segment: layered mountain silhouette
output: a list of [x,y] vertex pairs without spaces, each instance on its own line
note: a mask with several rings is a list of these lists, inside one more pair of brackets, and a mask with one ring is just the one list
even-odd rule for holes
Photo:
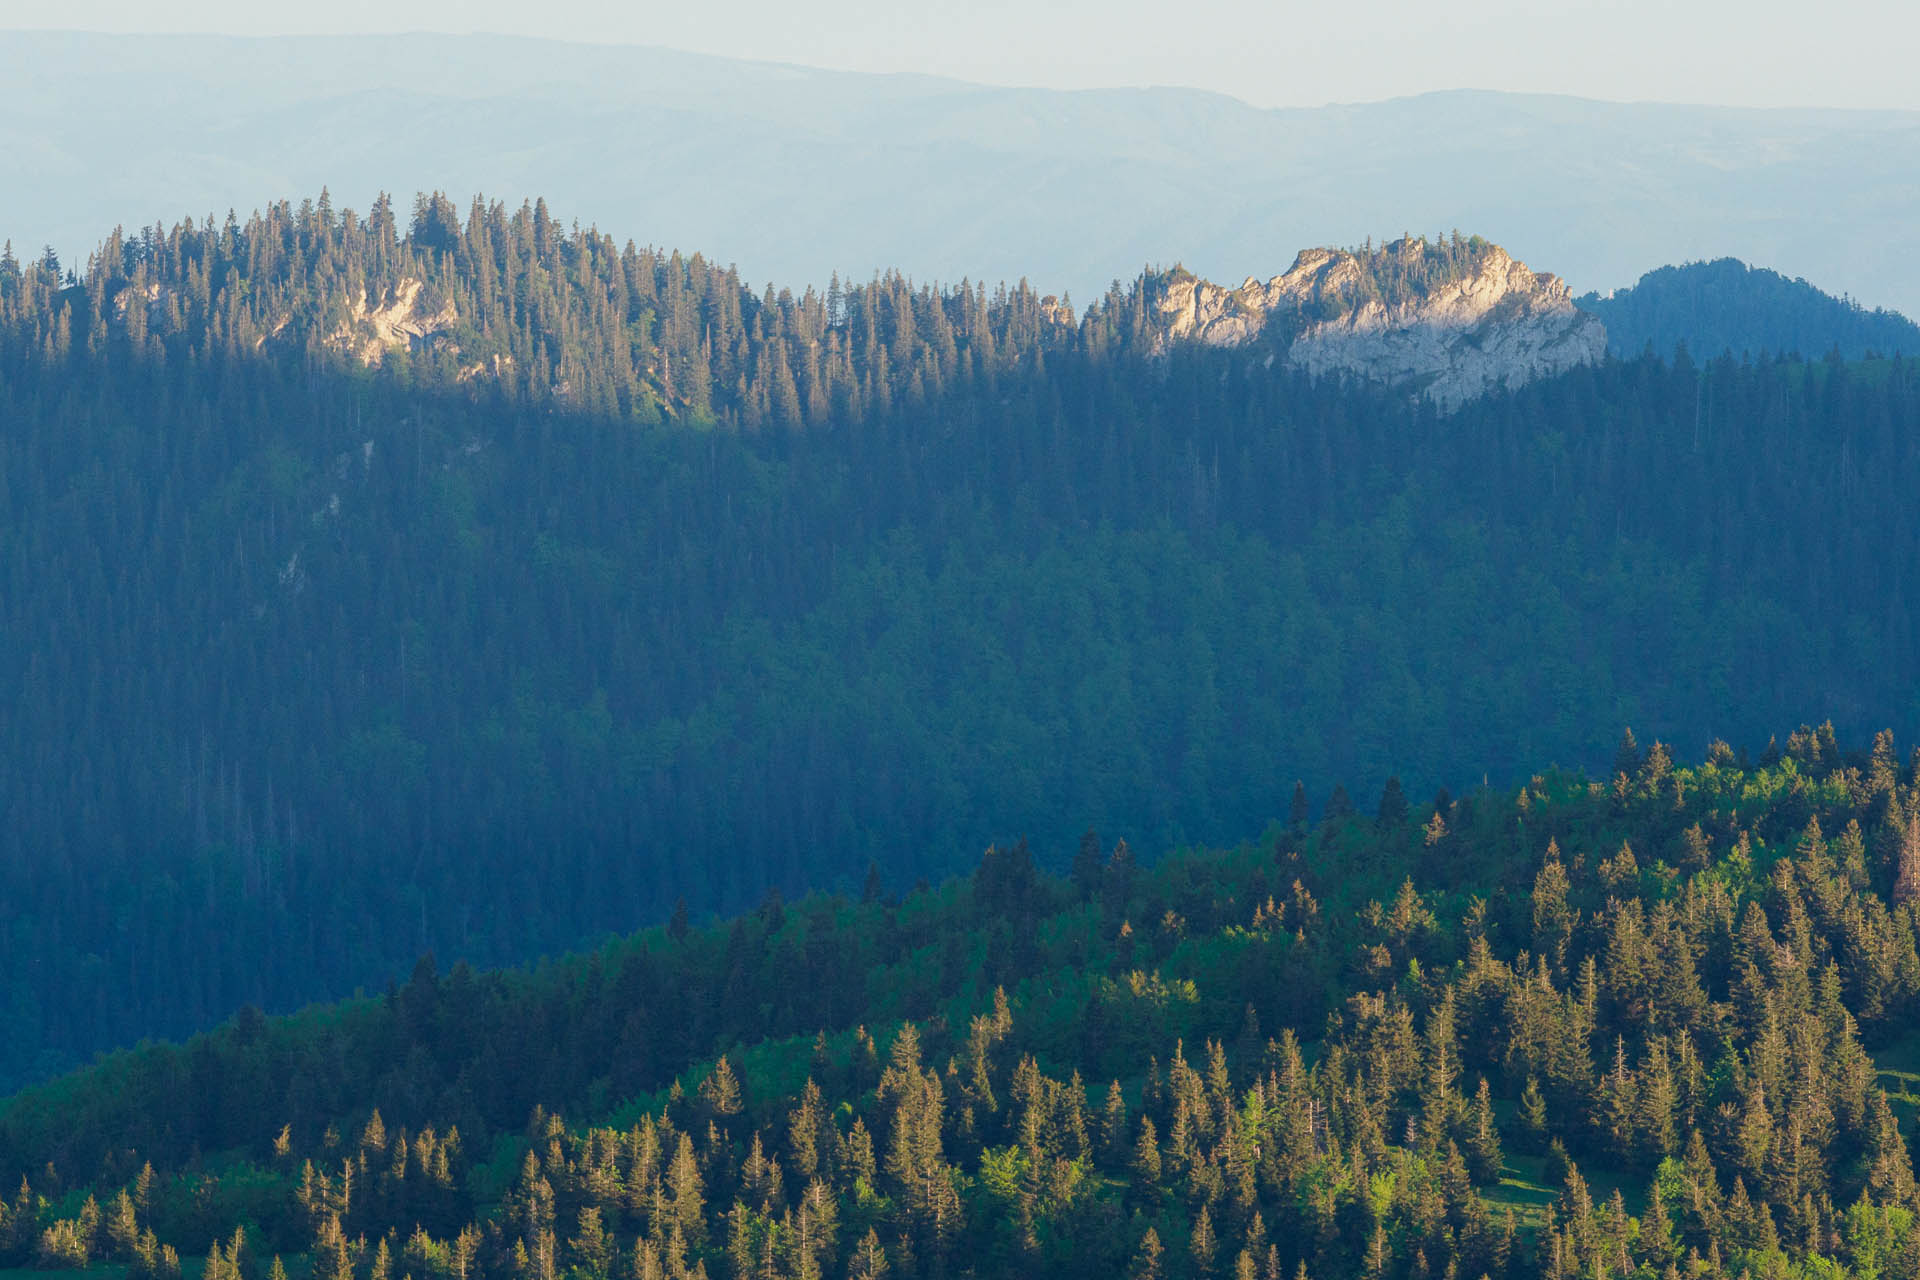
[[[365,208],[382,189],[548,197],[556,207],[590,212],[616,238],[703,251],[758,281],[797,286],[896,266],[918,280],[1018,279],[1084,303],[1145,265],[1181,263],[1211,280],[1281,271],[1298,247],[1466,228],[1562,275],[1576,292],[1623,287],[1657,264],[1732,255],[1882,306],[1920,308],[1920,265],[1904,248],[1920,151],[1920,113],[1736,110],[1468,92],[1312,110],[1263,110],[1211,93],[1180,89],[1079,92],[993,88],[931,78],[827,72],[639,48],[576,45],[514,38],[433,36],[260,39],[0,33],[0,148],[10,178],[0,193],[0,232],[24,257],[50,242],[70,258],[88,251],[101,228],[237,212],[331,188],[337,201]],[[131,147],[128,121],[152,122]]]

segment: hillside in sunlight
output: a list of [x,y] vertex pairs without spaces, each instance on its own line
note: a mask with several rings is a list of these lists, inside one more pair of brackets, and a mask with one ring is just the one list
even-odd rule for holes
[[1303,796],[1256,841],[1138,862],[1126,844],[1084,834],[1065,878],[1038,869],[1025,843],[988,849],[969,876],[908,894],[768,896],[755,911],[705,928],[678,921],[536,969],[484,974],[423,960],[388,994],[268,1020],[254,1010],[185,1044],[141,1048],[0,1103],[0,1172],[19,1193],[0,1205],[0,1264],[107,1277],[476,1280],[1005,1276],[1260,1277],[1872,1276],[1903,1268],[1920,1250],[1910,1128],[1920,957],[1920,757],[1904,762],[1890,733],[1849,750],[1823,725],[1752,761],[1716,741],[1697,765],[1625,737],[1596,781],[1552,769],[1519,786],[1411,802],[1396,780],[1359,814],[1343,803],[1310,825]]

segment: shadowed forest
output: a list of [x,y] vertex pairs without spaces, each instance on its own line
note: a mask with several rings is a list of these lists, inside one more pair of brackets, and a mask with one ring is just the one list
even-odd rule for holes
[[[249,1004],[275,1013],[389,984],[425,953],[487,967],[577,949],[685,911],[695,922],[815,888],[893,895],[970,870],[990,841],[1064,871],[1087,824],[1146,852],[1233,842],[1294,811],[1297,780],[1314,818],[1401,777],[1410,796],[1519,784],[1556,764],[1605,776],[1621,724],[1698,748],[1716,734],[1760,756],[1774,730],[1830,718],[1842,742],[1920,730],[1919,576],[1920,366],[1900,359],[1618,359],[1441,415],[1380,387],[1292,379],[1253,352],[1152,351],[1156,273],[1073,310],[1026,287],[932,286],[890,275],[799,293],[758,291],[706,260],[615,243],[546,211],[431,198],[358,216],[322,201],[109,238],[83,268],[0,257],[0,966],[17,975],[0,1004],[0,1083],[24,1084],[145,1036],[187,1036]],[[580,1114],[565,1091],[516,1098],[489,1123],[519,1128],[532,1102]]]

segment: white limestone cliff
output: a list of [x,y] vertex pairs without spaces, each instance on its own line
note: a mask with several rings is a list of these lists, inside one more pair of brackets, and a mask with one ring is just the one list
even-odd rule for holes
[[458,319],[450,302],[430,314],[421,304],[423,281],[408,277],[374,302],[363,297],[355,300],[349,316],[328,339],[330,346],[355,355],[364,365],[379,366],[388,352],[420,346],[453,326]]
[[1357,255],[1327,248],[1303,251],[1288,272],[1263,283],[1252,277],[1233,290],[1179,272],[1169,278],[1158,303],[1166,341],[1192,340],[1219,347],[1238,347],[1266,339],[1284,347],[1289,365],[1317,376],[1344,372],[1383,381],[1429,397],[1445,412],[1495,388],[1515,386],[1605,358],[1606,334],[1600,320],[1575,308],[1569,288],[1557,276],[1532,271],[1496,246],[1484,246],[1461,272],[1424,272],[1431,283],[1421,283],[1428,247],[1422,240],[1404,239],[1383,248],[1375,261],[1409,282],[1383,293]]

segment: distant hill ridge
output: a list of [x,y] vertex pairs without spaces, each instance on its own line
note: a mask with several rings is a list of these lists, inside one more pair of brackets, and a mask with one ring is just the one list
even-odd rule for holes
[[[25,256],[52,242],[68,258],[89,249],[101,228],[238,212],[322,189],[363,207],[378,192],[433,188],[547,198],[643,245],[702,249],[756,284],[791,285],[893,265],[917,280],[1032,277],[1039,290],[1090,299],[1148,263],[1183,261],[1200,275],[1224,281],[1274,251],[1404,228],[1471,227],[1564,276],[1577,292],[1626,285],[1651,265],[1730,253],[1886,305],[1920,309],[1920,259],[1906,250],[1913,173],[1920,171],[1920,114],[1895,112],[1740,110],[1466,91],[1302,110],[1263,110],[1218,94],[1178,89],[1053,92],[735,61],[656,49],[479,36],[241,39],[0,32],[0,151],[9,165],[0,193],[0,234]],[[166,118],[170,127],[129,146],[128,118]]]
[[1805,281],[1729,258],[1659,268],[1644,275],[1635,286],[1606,295],[1588,293],[1576,305],[1605,322],[1611,352],[1622,358],[1637,356],[1649,345],[1664,358],[1683,342],[1694,357],[1709,358],[1731,350],[1735,355],[1766,352],[1817,357],[1836,349],[1851,360],[1873,353],[1884,355],[1920,353],[1920,326],[1898,312],[1878,308],[1870,310],[1848,297],[1836,297]]

